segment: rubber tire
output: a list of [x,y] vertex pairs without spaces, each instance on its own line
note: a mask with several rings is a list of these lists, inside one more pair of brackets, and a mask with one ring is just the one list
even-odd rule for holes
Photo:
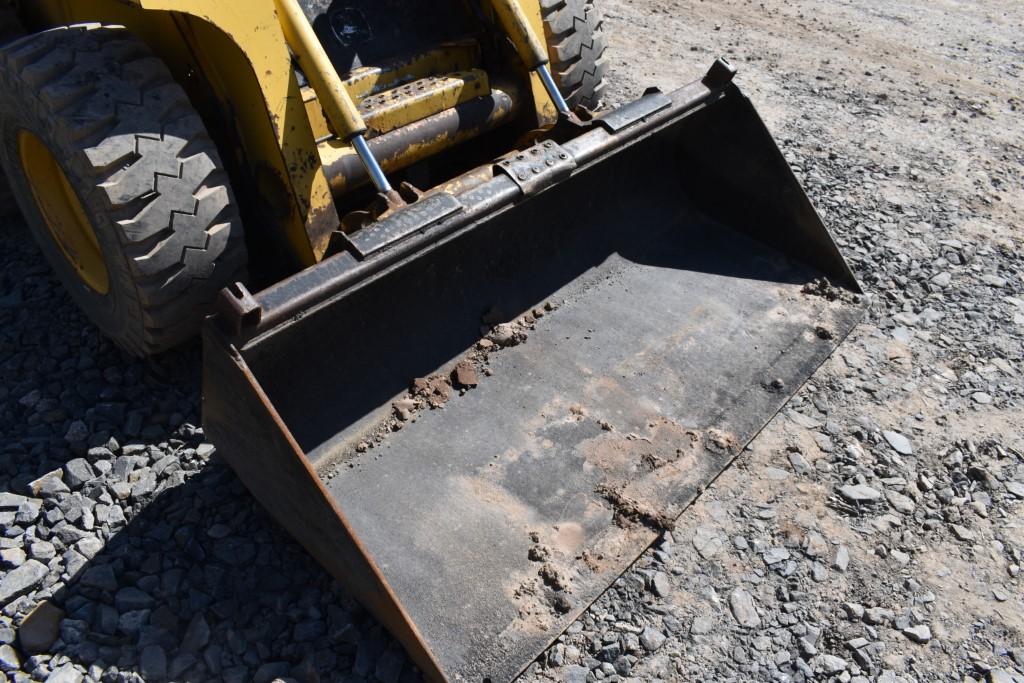
[[[247,258],[241,221],[220,157],[198,114],[164,64],[123,27],[89,24],[55,28],[14,40],[0,52],[0,162],[31,231],[71,297],[102,332],[130,353],[141,356],[162,352],[193,336],[221,288],[244,277]],[[95,231],[109,275],[109,291],[103,295],[87,286],[61,252],[37,208],[20,162],[17,141],[22,128],[32,132],[49,147],[78,196]]]
[[3,173],[0,170],[0,219],[15,215],[18,210],[17,204]]
[[603,19],[593,0],[541,0],[541,8],[549,54],[551,71],[562,93],[570,107],[581,105],[595,111],[600,105],[605,86],[604,78],[607,68],[605,56],[606,42],[603,30]]

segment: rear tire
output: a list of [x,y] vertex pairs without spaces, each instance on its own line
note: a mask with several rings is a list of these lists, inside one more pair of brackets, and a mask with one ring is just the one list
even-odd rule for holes
[[571,107],[581,105],[593,111],[599,107],[605,86],[604,78],[607,67],[605,58],[606,42],[603,30],[603,19],[595,4],[595,0],[540,0],[552,73],[564,98]]
[[[132,354],[147,355],[167,350],[194,335],[220,289],[243,276],[247,259],[242,226],[221,159],[197,112],[162,62],[122,26],[78,25],[52,29],[18,39],[0,49],[0,161],[22,212],[39,245],[73,299],[105,334]],[[25,150],[47,150],[66,182],[71,204],[77,203],[107,272],[103,288],[83,276],[82,262],[43,214],[54,186],[33,186],[38,155]],[[26,137],[42,145],[25,145]]]

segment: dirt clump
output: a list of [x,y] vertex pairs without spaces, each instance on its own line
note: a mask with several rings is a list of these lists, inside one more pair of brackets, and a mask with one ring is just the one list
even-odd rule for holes
[[432,376],[417,378],[413,380],[410,390],[411,395],[422,399],[432,408],[440,408],[451,398],[452,384],[448,378],[440,375],[432,375]]
[[625,528],[638,523],[657,531],[671,531],[675,526],[675,519],[665,514],[651,509],[649,505],[626,496],[623,492],[614,487],[604,484],[597,486],[596,493],[612,505],[614,513],[613,521],[617,526]]
[[469,360],[462,360],[455,366],[450,375],[450,381],[452,386],[461,389],[467,389],[476,387],[479,383],[478,373],[475,364]]
[[568,582],[564,574],[551,564],[546,563],[538,570],[538,574],[546,586],[556,591],[565,591],[568,587]]
[[530,548],[528,552],[528,558],[534,562],[545,562],[550,558],[551,554],[550,549],[543,545],[537,544]]

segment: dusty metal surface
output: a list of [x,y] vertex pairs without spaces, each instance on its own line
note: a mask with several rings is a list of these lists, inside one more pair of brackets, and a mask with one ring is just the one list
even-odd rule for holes
[[[857,284],[749,102],[732,85],[718,91],[698,82],[673,94],[670,108],[625,118],[614,132],[601,125],[557,147],[574,162],[552,184],[524,189],[502,171],[458,196],[462,210],[408,226],[372,254],[342,253],[254,297],[262,317],[234,334],[243,362],[305,468],[316,472],[351,544],[361,552],[395,605],[370,605],[393,623],[397,613],[406,619],[403,641],[413,653],[429,651],[441,675],[452,680],[510,680],[523,669],[717,476],[848,333],[860,317]],[[519,322],[515,345],[480,348],[483,318],[495,308]],[[444,386],[448,371],[467,360],[479,375],[462,395]],[[320,558],[340,579],[356,585],[339,561]],[[252,440],[227,434],[217,445],[227,451]],[[209,383],[209,391],[229,403],[233,389]],[[422,397],[414,412],[407,410],[411,382]],[[246,478],[247,459],[237,453],[232,460]],[[840,286],[806,286],[824,276]],[[551,302],[536,321],[522,317]],[[285,526],[298,526],[286,511]]]
[[[713,479],[831,351],[835,343],[814,333],[818,326],[844,337],[860,314],[854,307],[801,293],[801,282],[814,274],[776,263],[759,247],[715,224],[690,225],[686,231],[644,232],[651,244],[628,257],[617,255],[549,298],[563,304],[539,321],[524,345],[492,354],[489,366],[494,374],[464,396],[452,398],[442,410],[429,411],[371,451],[348,461],[326,485],[450,676],[457,680],[509,680],[614,579],[657,536],[657,525],[675,517]],[[539,575],[551,569],[562,577],[571,611],[560,614],[559,594]],[[312,459],[352,455],[350,442],[343,439],[311,454]],[[422,316],[411,316],[423,334],[434,332]],[[531,561],[531,549],[545,547],[546,562]],[[638,220],[660,220],[644,211]]]

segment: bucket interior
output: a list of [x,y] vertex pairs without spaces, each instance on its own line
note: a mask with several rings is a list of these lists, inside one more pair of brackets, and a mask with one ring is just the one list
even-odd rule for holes
[[[805,292],[805,285],[824,276],[850,294],[857,285],[755,112],[741,95],[732,94],[600,159],[566,180],[434,245],[431,249],[354,287],[330,304],[246,345],[242,355],[290,432],[321,475],[329,492],[451,679],[511,679],[577,616],[735,456],[854,326],[861,313],[848,296],[825,297]],[[444,374],[479,343],[484,315],[498,309],[510,320],[550,304],[520,344],[491,353],[478,385],[377,440],[372,436],[416,378]]]

